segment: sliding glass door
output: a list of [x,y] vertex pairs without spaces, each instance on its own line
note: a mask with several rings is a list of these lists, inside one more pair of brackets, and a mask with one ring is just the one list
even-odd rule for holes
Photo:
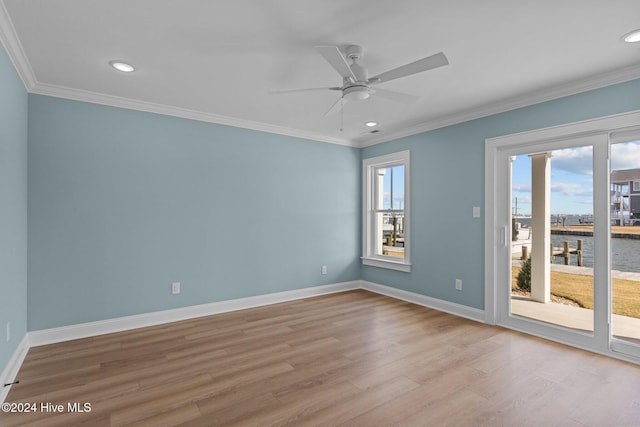
[[508,279],[499,291],[502,323],[578,346],[595,346],[597,325],[596,310],[606,308],[606,283],[596,282],[596,274],[607,270],[606,256],[595,250],[598,224],[606,224],[607,219],[596,206],[597,195],[603,191],[595,180],[595,152],[606,152],[607,136],[589,136],[503,149],[499,161],[507,163],[508,194],[501,209],[509,225],[505,232],[506,259],[503,264],[508,272]]
[[594,330],[594,291],[593,268],[596,255],[593,251],[593,231],[595,216],[593,207],[593,145],[580,145],[571,147],[516,155],[511,157],[511,239],[512,278],[510,304],[510,314],[535,320],[573,331],[592,335]]
[[[509,327],[569,344],[640,362],[640,128],[628,126],[618,128],[602,126],[595,122],[569,126],[565,129],[553,129],[501,138],[487,143],[487,209],[487,284],[495,286],[487,290],[485,303],[489,313],[488,320]],[[628,123],[630,117],[603,119],[606,124]],[[590,126],[596,130],[579,131]],[[635,120],[640,123],[640,113]]]

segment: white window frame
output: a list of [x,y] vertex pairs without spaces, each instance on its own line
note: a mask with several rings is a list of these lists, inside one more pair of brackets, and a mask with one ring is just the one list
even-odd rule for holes
[[640,191],[640,181],[633,181],[633,189],[634,193],[636,191]]
[[[406,150],[363,160],[363,242],[362,261],[363,265],[372,266],[406,272],[411,272],[410,251],[410,236],[411,232],[410,209],[410,151]],[[404,229],[405,233],[404,244],[404,259],[377,254],[375,250],[375,214],[374,205],[377,188],[377,182],[375,174],[376,169],[404,165]]]

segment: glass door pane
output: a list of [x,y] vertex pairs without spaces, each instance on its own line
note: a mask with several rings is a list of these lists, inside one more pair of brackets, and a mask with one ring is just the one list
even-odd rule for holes
[[594,326],[593,226],[594,222],[593,197],[593,145],[560,149],[546,152],[522,154],[511,158],[511,225],[512,289],[510,301],[510,314],[524,318],[532,319],[580,333],[593,334]]
[[626,341],[631,344],[640,344],[640,140],[611,144],[610,206],[611,226],[610,230],[611,242],[611,300],[612,334],[615,338]]

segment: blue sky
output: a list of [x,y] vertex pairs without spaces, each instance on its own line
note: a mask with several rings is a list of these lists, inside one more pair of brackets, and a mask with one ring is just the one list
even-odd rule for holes
[[[383,184],[383,209],[404,209],[404,165],[391,167],[384,169],[388,170],[385,174]],[[392,169],[393,171],[393,206],[391,206],[391,183]]]
[[[591,146],[552,151],[551,163],[551,214],[593,214],[593,168],[593,151]],[[529,214],[531,210],[531,159],[526,155],[519,155],[513,163],[512,174],[512,206],[515,206],[515,200],[517,196],[518,214]],[[640,141],[613,144],[611,150],[611,170],[640,168]]]

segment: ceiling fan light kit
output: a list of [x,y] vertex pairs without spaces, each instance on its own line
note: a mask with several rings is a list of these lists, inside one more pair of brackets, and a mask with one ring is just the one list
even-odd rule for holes
[[342,90],[345,101],[359,101],[367,99],[371,94],[371,90],[365,85],[351,85]]

